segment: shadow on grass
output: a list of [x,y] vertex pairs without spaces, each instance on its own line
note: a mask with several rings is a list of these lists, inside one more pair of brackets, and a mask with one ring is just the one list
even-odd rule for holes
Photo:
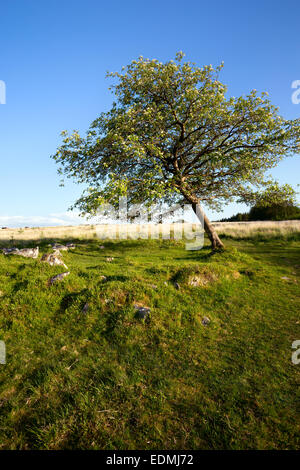
[[29,282],[28,280],[24,280],[24,281],[17,282],[14,286],[12,290],[12,294],[16,294],[18,291],[27,289]]
[[[62,299],[60,303],[60,308],[65,311],[67,309],[80,297],[83,296],[89,297],[89,292],[87,288],[77,292],[69,293],[65,295]],[[81,305],[80,305],[79,309],[82,309],[87,300],[88,299],[82,299]]]

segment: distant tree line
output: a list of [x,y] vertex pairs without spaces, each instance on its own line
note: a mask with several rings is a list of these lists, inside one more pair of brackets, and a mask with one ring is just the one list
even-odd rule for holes
[[293,220],[300,219],[300,209],[297,205],[291,204],[274,204],[269,206],[262,206],[256,205],[252,207],[248,213],[239,213],[229,218],[220,220],[223,222],[228,221],[228,222],[235,221],[249,221],[272,220],[276,221],[285,220]]

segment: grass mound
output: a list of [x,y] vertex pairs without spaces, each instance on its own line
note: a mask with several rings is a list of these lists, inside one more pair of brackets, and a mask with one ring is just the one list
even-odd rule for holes
[[243,274],[245,271],[249,272],[246,268],[254,265],[255,263],[252,257],[239,251],[233,247],[228,249],[206,253],[206,254],[202,259],[202,263],[197,265],[192,265],[181,268],[173,275],[173,281],[185,286],[200,287],[207,287],[217,282],[237,280],[240,276],[240,270]]

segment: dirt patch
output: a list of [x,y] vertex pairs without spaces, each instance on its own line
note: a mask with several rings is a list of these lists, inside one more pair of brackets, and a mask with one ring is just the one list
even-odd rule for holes
[[234,279],[239,279],[241,275],[239,271],[233,271],[232,275]]
[[206,271],[208,272],[205,272],[194,274],[189,277],[188,284],[193,287],[203,287],[213,283],[217,281],[218,279],[217,275],[215,273]]

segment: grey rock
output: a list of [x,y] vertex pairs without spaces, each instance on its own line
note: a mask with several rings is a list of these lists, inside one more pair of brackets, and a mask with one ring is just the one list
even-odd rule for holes
[[18,254],[19,253],[19,249],[15,248],[5,248],[2,250],[4,255],[14,254]]
[[139,319],[145,319],[149,317],[151,309],[147,307],[145,307],[138,305],[134,305],[135,311],[136,309],[136,313],[135,317]]
[[22,256],[28,258],[38,258],[39,252],[39,247],[35,247],[37,248],[30,248],[20,249],[17,255]]
[[68,250],[68,247],[65,245],[60,244],[56,243],[52,245],[53,250],[66,251]]
[[35,247],[37,248],[27,248],[21,249],[15,248],[3,249],[3,253],[6,255],[11,255],[9,254],[16,255],[28,258],[32,258],[36,259],[38,257],[39,253],[39,247]]
[[211,321],[208,317],[204,316],[202,319],[201,323],[203,324],[201,325],[207,326]]
[[70,249],[74,249],[76,246],[72,243],[66,243],[65,245],[57,243],[55,243],[51,245],[53,249],[53,250],[64,251],[68,251]]
[[62,280],[68,275],[71,273],[69,272],[64,272],[66,273],[62,273],[55,276],[51,278],[50,278],[49,283],[50,285],[54,285],[53,284]]
[[106,260],[107,262],[111,262],[115,259],[112,257],[107,257]]
[[84,307],[83,305],[82,313],[86,313],[85,314],[88,312],[89,308],[89,304],[87,303],[85,303]]
[[76,245],[72,243],[67,243],[66,245],[68,249],[75,249],[76,247]]
[[64,266],[67,270],[68,268],[65,264],[59,257],[59,252],[55,252],[57,253],[49,254],[44,254],[41,259],[42,262],[46,262],[47,263],[51,266],[55,266],[59,265]]

